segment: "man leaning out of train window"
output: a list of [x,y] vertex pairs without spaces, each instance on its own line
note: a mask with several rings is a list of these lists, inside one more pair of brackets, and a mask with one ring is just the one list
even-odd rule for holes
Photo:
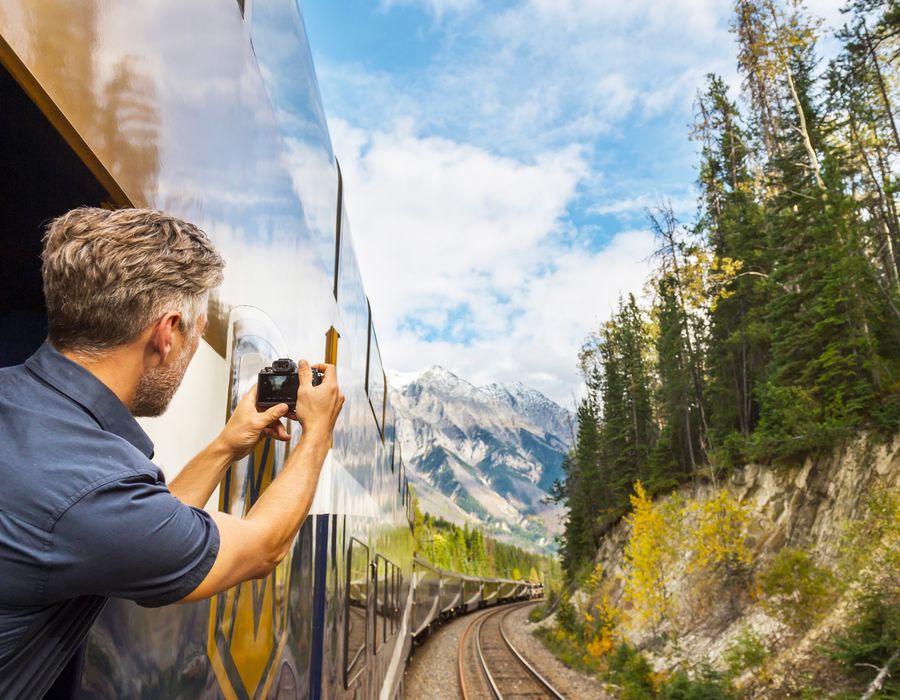
[[[224,261],[203,231],[191,224],[157,211],[78,208],[49,223],[44,239],[42,271],[48,318],[48,339],[23,365],[0,370],[0,619],[0,698],[68,697],[78,683],[77,674],[85,636],[109,597],[126,598],[148,607],[205,599],[240,583],[267,575],[284,557],[307,514],[343,400],[333,365],[317,365],[325,377],[313,388],[309,363],[299,361],[300,384],[295,412],[283,404],[257,413],[254,389],[242,398],[218,437],[186,465],[169,485],[152,461],[153,445],[134,417],[162,415],[180,383],[205,330],[208,293],[223,280]],[[302,424],[302,436],[275,480],[243,519],[203,509],[230,463],[247,455],[264,436],[286,441],[285,416]]]

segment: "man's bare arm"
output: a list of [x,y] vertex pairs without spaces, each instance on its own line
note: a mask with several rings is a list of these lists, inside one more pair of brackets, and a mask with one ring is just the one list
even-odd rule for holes
[[308,513],[315,493],[320,471],[331,444],[333,427],[344,401],[338,387],[335,368],[330,365],[315,365],[325,373],[322,384],[314,388],[311,384],[310,366],[302,360],[299,368],[300,386],[295,414],[304,428],[297,446],[290,453],[281,472],[260,497],[243,520],[223,513],[211,514],[219,529],[220,547],[213,567],[198,587],[180,602],[202,600],[249,579],[265,576],[284,558]]
[[170,492],[185,504],[200,508],[204,507],[230,464],[246,456],[265,435],[283,441],[291,439],[280,419],[288,413],[288,405],[281,404],[260,413],[255,409],[256,391],[255,385],[241,400],[220,435],[188,463],[169,485]]

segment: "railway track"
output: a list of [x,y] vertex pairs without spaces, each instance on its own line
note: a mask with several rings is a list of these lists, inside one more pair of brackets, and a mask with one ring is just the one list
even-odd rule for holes
[[460,638],[458,653],[458,668],[460,687],[463,700],[474,700],[478,698],[493,698],[497,700],[511,700],[518,698],[565,700],[524,658],[510,642],[503,629],[503,622],[508,615],[515,610],[534,603],[526,602],[489,611],[478,616],[470,622]]

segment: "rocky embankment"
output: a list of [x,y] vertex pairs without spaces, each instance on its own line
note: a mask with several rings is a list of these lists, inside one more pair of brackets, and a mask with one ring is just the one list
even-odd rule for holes
[[[822,651],[823,645],[852,622],[861,579],[897,582],[900,572],[882,570],[897,563],[896,553],[882,557],[882,550],[898,543],[880,541],[882,531],[896,540],[897,523],[883,523],[874,529],[875,536],[849,539],[850,535],[871,512],[873,494],[900,495],[900,439],[888,444],[860,440],[827,457],[810,458],[792,468],[751,464],[737,470],[725,481],[688,486],[652,504],[671,530],[664,541],[655,543],[670,553],[655,560],[658,569],[657,598],[648,602],[636,600],[632,584],[635,564],[624,554],[634,534],[631,523],[623,520],[604,538],[595,561],[598,565],[593,581],[571,597],[578,615],[597,615],[596,602],[603,599],[616,620],[611,636],[639,647],[660,674],[710,661],[715,668],[730,669],[732,681],[752,698],[785,698],[809,689],[839,687],[833,664]],[[778,599],[767,595],[779,581],[764,577],[787,552],[795,553],[794,561],[809,562],[796,576],[815,576],[813,594],[787,580]],[[727,490],[727,501],[740,510],[739,527],[731,538],[709,531],[711,509],[704,504],[719,503]],[[698,539],[719,537],[732,542],[738,555],[698,566],[696,553],[709,544]],[[659,615],[647,614],[646,607],[658,606]]]

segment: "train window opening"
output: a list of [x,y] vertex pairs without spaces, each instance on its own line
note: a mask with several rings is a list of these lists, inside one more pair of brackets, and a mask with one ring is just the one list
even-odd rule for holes
[[375,642],[373,651],[377,654],[387,639],[385,620],[385,615],[387,595],[386,579],[388,567],[388,563],[386,559],[379,554],[375,558],[375,627],[374,631],[375,637]]
[[347,585],[344,645],[345,657],[345,684],[348,688],[365,669],[365,653],[367,642],[368,616],[369,552],[367,546],[355,538],[351,538],[347,553]]
[[392,634],[396,631],[399,626],[399,607],[401,574],[398,567],[393,566],[392,577],[392,593],[391,600],[392,604],[391,625],[391,630]]
[[389,446],[390,452],[389,454],[390,468],[392,475],[396,470],[396,454],[397,448],[396,415],[393,405],[388,398],[387,379],[385,374],[385,402],[384,421],[385,445]]
[[369,330],[365,386],[369,402],[376,424],[380,438],[384,443],[384,415],[386,404],[386,379],[372,319],[371,308],[369,304]]
[[51,219],[79,206],[101,206],[111,200],[111,196],[7,70],[0,64],[0,158],[3,164],[0,186],[3,195],[0,199],[0,251],[4,264],[4,273],[0,277],[0,367],[21,363],[37,349],[46,337],[46,315],[42,286],[40,257],[44,227]]
[[[382,440],[383,444],[387,442],[388,436],[388,385],[386,372],[382,369],[382,381],[381,385],[382,391],[381,419],[382,431]],[[379,352],[379,360],[381,359]]]

